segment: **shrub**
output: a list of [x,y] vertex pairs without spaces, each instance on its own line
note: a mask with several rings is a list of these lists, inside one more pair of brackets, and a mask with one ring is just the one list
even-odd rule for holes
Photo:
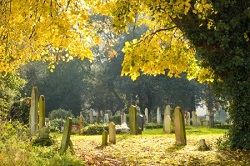
[[84,163],[72,155],[68,152],[61,156],[59,154],[59,144],[55,144],[51,146],[47,147],[37,146],[33,146],[28,135],[28,128],[17,122],[12,123],[10,122],[0,121],[0,165],[9,166],[17,165],[24,166],[33,166],[42,165],[47,166],[51,165],[56,166],[66,166],[73,165],[80,166],[84,165]]
[[106,126],[94,124],[95,125],[91,125],[87,126],[81,130],[81,134],[84,135],[101,135],[103,131],[103,130],[107,130],[108,132],[108,126]]
[[148,129],[152,129],[163,128],[163,124],[155,123],[147,123],[149,124],[145,124],[144,127],[144,128]]

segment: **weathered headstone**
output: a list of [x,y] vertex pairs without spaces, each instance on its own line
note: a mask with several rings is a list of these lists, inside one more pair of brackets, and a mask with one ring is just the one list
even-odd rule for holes
[[161,112],[159,106],[157,109],[157,123],[162,123]]
[[44,95],[40,95],[39,100],[39,130],[43,128],[45,125],[45,99]]
[[167,105],[164,111],[164,118],[163,129],[165,133],[171,133],[171,109],[169,105]]
[[126,114],[125,113],[121,113],[121,125],[124,124],[126,124]]
[[82,114],[82,112],[80,112],[79,121],[79,133],[80,133],[83,127],[84,118]]
[[88,123],[93,124],[94,123],[93,112],[93,110],[90,110],[89,115],[89,120],[90,122]]
[[190,112],[188,112],[187,126],[188,125],[190,125]]
[[192,124],[193,126],[197,126],[197,115],[195,111],[192,111]]
[[107,146],[108,144],[107,139],[108,141],[108,133],[105,129],[102,133],[102,146]]
[[149,108],[145,108],[145,124],[148,124],[149,122],[148,109]]
[[197,121],[196,119],[197,125],[197,126],[201,126],[201,121],[198,115],[197,117]]
[[31,100],[30,115],[30,125],[31,135],[35,135],[38,129],[38,89],[37,87],[33,87],[31,96]]
[[169,134],[170,132],[171,134],[171,119],[169,115],[166,115],[164,118],[164,127],[163,125],[164,129],[164,132]]
[[144,122],[145,124],[144,117],[143,115],[137,115],[137,119],[138,127],[140,131],[143,131],[144,127]]
[[129,122],[130,134],[137,135],[138,133],[138,129],[137,116],[137,112],[136,107],[132,105],[131,107],[130,105],[129,112]]
[[110,122],[109,127],[109,142],[112,144],[116,144],[116,130],[115,126],[116,126],[114,122]]
[[109,114],[105,113],[107,114],[104,114],[104,124],[108,125],[109,123]]
[[64,126],[64,130],[62,139],[61,143],[60,154],[61,154],[65,153],[67,149],[70,144],[70,137],[72,126],[72,118],[70,117],[68,117],[66,122]]
[[186,135],[185,126],[183,113],[181,111],[180,107],[176,107],[174,111],[174,124],[175,132],[176,144],[179,145],[186,145]]

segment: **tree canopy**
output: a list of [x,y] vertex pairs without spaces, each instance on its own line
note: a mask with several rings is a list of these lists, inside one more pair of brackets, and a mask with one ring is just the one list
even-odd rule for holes
[[66,0],[49,1],[45,0],[30,0],[26,1],[10,0],[4,0],[0,2],[0,56],[1,54],[0,63],[0,72],[4,75],[7,73],[13,72],[26,62],[35,60],[50,61],[50,68],[53,69],[55,63],[59,60],[63,60],[67,61],[73,59],[73,55],[81,59],[87,58],[94,59],[90,48],[98,42],[99,38],[94,30],[94,25],[89,22],[89,8],[83,1],[71,0],[70,1]]

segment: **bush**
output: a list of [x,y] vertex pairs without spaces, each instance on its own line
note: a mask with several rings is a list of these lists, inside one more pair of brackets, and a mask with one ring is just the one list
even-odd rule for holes
[[24,166],[33,166],[42,165],[47,166],[51,165],[56,166],[67,166],[72,165],[81,166],[85,164],[81,160],[77,159],[68,152],[61,156],[59,154],[59,145],[57,144],[48,147],[36,146],[32,146],[32,142],[28,136],[29,131],[27,127],[17,122],[13,123],[9,122],[4,122],[0,120],[0,165],[9,166],[17,165]]
[[91,125],[87,126],[81,130],[80,134],[85,135],[101,135],[104,130],[108,131],[108,126],[99,125],[95,124],[96,125]]
[[115,116],[111,116],[109,119],[110,123],[111,121],[114,122],[116,124],[120,124],[121,122],[121,116],[119,115],[113,115]]
[[69,117],[74,117],[74,116],[71,110],[67,110],[60,108],[59,109],[53,110],[49,113],[49,117],[51,120],[56,119],[61,119],[61,118],[65,120]]
[[147,123],[149,124],[145,124],[144,127],[144,128],[148,129],[152,129],[163,128],[163,124],[155,123]]

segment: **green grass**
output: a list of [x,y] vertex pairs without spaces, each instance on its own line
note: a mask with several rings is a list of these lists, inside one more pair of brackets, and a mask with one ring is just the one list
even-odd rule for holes
[[[211,128],[200,126],[201,127],[186,126],[186,134],[189,135],[195,134],[196,135],[216,134],[224,134],[229,130],[225,129],[219,129]],[[142,134],[145,135],[165,135],[165,132],[164,134],[163,129],[148,129],[144,130]]]

